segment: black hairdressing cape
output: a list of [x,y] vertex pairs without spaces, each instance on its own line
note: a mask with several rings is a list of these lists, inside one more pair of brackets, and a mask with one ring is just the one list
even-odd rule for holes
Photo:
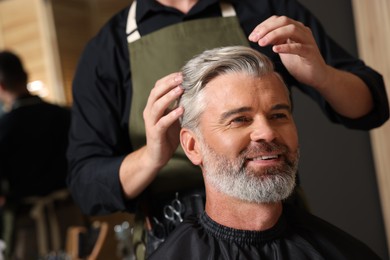
[[194,260],[219,259],[223,260],[232,259],[263,259],[324,260],[371,260],[380,259],[374,252],[365,245],[348,234],[327,222],[317,217],[288,205],[284,205],[283,214],[274,227],[265,231],[252,231],[238,230],[219,225],[211,219],[204,213],[199,217],[192,217],[185,220],[151,256],[150,260],[177,259]]

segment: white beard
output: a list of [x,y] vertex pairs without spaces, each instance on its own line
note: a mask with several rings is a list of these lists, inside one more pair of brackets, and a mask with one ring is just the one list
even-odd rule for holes
[[295,154],[293,159],[289,160],[284,156],[284,164],[279,167],[270,167],[263,170],[261,172],[252,170],[245,167],[245,155],[254,151],[269,151],[273,149],[287,153],[288,149],[286,146],[274,144],[263,144],[255,148],[249,148],[235,160],[230,160],[224,156],[217,153],[206,144],[202,143],[203,167],[205,178],[209,183],[219,191],[225,194],[247,202],[262,203],[270,203],[282,201],[288,197],[292,192],[295,186],[295,181],[299,158],[299,150]]

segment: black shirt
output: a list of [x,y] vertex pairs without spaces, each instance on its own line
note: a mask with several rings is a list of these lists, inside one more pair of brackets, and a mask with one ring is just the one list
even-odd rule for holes
[[[73,84],[73,106],[72,123],[68,153],[70,168],[69,186],[75,199],[86,214],[103,214],[121,210],[134,210],[134,201],[125,201],[119,181],[119,168],[125,156],[132,151],[128,132],[129,112],[132,95],[129,55],[126,38],[126,27],[128,7],[113,17],[89,43],[81,57]],[[261,22],[273,15],[285,15],[301,22],[310,27],[326,62],[333,67],[351,72],[360,77],[369,87],[373,97],[375,106],[372,112],[361,118],[353,120],[343,117],[335,112],[316,90],[301,84],[291,77],[281,63],[278,55],[274,54],[270,47],[262,48],[251,42],[252,47],[264,53],[274,61],[277,69],[283,76],[289,87],[295,86],[314,99],[332,122],[340,123],[349,128],[368,130],[380,125],[388,119],[388,102],[382,77],[358,59],[350,55],[338,45],[327,35],[318,21],[310,12],[295,0],[231,0],[243,30],[247,36]],[[137,1],[136,17],[139,33],[143,36],[166,26],[189,20],[221,16],[218,0],[200,0],[187,15],[172,8],[166,7],[153,0]]]
[[0,179],[9,183],[8,190],[1,189],[7,197],[7,202],[13,202],[18,203],[23,198],[30,196],[43,196],[57,190],[66,188],[67,163],[66,156],[66,150],[68,142],[68,133],[70,125],[70,110],[62,107],[44,102],[39,97],[33,96],[25,96],[20,98],[15,102],[14,107],[10,112],[4,114],[0,119]]

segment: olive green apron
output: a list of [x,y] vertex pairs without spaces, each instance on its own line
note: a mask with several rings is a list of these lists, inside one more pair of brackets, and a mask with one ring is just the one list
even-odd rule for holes
[[[226,46],[239,45],[249,46],[248,41],[240,26],[233,7],[229,4],[221,3],[221,10],[224,17],[209,18],[189,21],[169,26],[142,37],[138,32],[135,18],[136,2],[135,0],[130,8],[126,30],[130,57],[132,84],[132,97],[129,124],[129,133],[132,144],[134,150],[146,145],[145,127],[143,117],[143,111],[146,105],[148,97],[157,80],[171,73],[180,71],[181,67],[191,58],[207,49]],[[179,145],[172,158],[160,172],[148,189],[147,194],[160,194],[169,192],[184,191],[192,188],[203,187],[203,181],[200,167],[192,165]],[[136,217],[133,238],[137,259],[143,259],[145,255],[145,245],[141,242],[145,240],[145,234],[140,233],[141,216]]]
[[[169,26],[140,38],[136,25],[135,19],[136,1],[134,1],[130,9],[127,27],[127,32],[133,32],[128,36],[132,82],[132,98],[129,125],[129,132],[133,148],[138,149],[146,144],[145,129],[143,117],[143,111],[146,105],[148,97],[157,80],[171,73],[179,71],[186,61],[207,49],[224,46],[241,45],[249,46],[248,41],[239,24],[232,6],[227,4],[221,4],[223,14],[231,17],[221,17],[193,20]],[[199,167],[193,165],[186,157],[180,145],[170,162],[163,168],[149,188],[149,192],[158,193],[171,191],[185,190],[195,186],[204,185]]]

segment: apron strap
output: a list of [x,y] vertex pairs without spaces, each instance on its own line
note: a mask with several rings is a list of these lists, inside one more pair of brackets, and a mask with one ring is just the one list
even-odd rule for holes
[[129,43],[133,42],[137,40],[141,37],[138,31],[137,26],[135,15],[136,13],[136,1],[133,1],[133,2],[130,7],[128,16],[126,29],[127,41]]
[[[137,28],[136,17],[136,0],[134,0],[130,7],[127,22],[126,28],[127,42],[129,43],[133,42],[137,40],[141,37],[139,33]],[[236,13],[234,8],[232,4],[222,1],[220,1],[220,5],[222,14],[222,17],[229,17],[236,16]]]
[[236,16],[236,13],[234,8],[232,4],[224,1],[220,1],[220,5],[222,14],[222,17],[232,17]]

